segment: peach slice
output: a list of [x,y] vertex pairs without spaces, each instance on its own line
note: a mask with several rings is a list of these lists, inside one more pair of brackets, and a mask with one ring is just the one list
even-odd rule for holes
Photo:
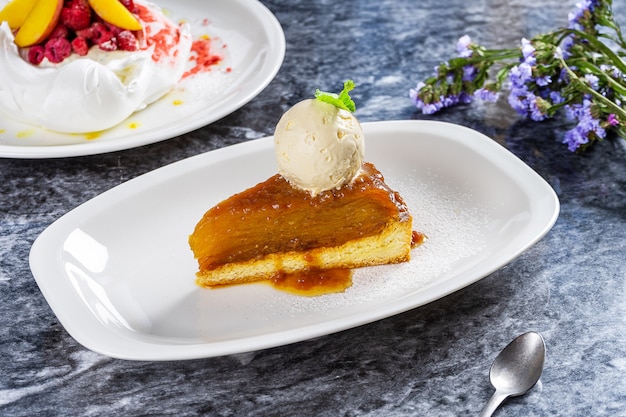
[[92,8],[100,18],[107,22],[123,29],[134,31],[141,30],[142,28],[141,24],[137,18],[118,0],[87,0]]
[[63,0],[36,0],[30,12],[17,32],[15,36],[15,42],[18,46],[23,47],[34,45],[44,40],[51,32],[55,27],[59,19],[63,5]]
[[5,21],[8,23],[10,28],[14,31],[21,27],[37,0],[13,0],[6,5],[0,12],[0,22]]

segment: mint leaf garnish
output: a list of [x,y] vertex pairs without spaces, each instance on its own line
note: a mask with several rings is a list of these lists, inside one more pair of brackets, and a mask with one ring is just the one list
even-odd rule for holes
[[338,94],[320,91],[319,89],[316,89],[315,94],[315,98],[321,101],[334,105],[339,108],[345,110],[349,111],[353,113],[357,110],[354,101],[350,98],[349,92],[354,89],[355,85],[353,80],[346,80],[344,84],[343,90]]

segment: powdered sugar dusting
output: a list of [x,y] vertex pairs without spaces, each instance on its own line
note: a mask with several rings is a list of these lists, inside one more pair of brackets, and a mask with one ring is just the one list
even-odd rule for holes
[[423,289],[435,283],[459,262],[470,257],[485,248],[486,243],[482,229],[487,227],[490,218],[488,207],[481,207],[474,204],[471,194],[464,190],[443,187],[433,175],[427,178],[408,177],[398,181],[394,181],[393,188],[398,189],[406,202],[413,216],[413,229],[424,233],[427,237],[424,243],[412,251],[412,260],[406,263],[356,269],[353,278],[353,285],[343,293],[326,295],[318,297],[305,297],[291,296],[279,297],[282,311],[296,313],[305,311],[310,312],[326,311],[344,307],[348,304],[357,304],[373,302],[384,303]]

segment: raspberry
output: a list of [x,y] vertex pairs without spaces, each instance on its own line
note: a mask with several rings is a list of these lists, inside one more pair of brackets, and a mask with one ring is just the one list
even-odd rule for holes
[[126,51],[134,51],[138,50],[138,42],[136,38],[132,32],[127,30],[124,30],[117,35],[117,41],[118,49]]
[[114,51],[118,49],[117,44],[116,38],[112,36],[112,38],[106,41],[99,43],[98,46],[101,50],[111,52],[109,51]]
[[121,3],[132,13],[136,13],[136,8],[133,0],[120,0]]
[[[87,55],[91,46],[97,45],[102,51],[113,51],[117,50],[130,51],[137,51],[145,40],[143,31],[132,32],[116,26],[102,20],[93,11],[88,0],[64,0],[59,21],[44,43],[28,49],[27,58],[32,64],[37,65],[45,58],[52,63],[60,63],[72,53],[82,56]],[[139,9],[134,0],[118,0],[132,13],[136,13]]]
[[60,63],[71,54],[72,50],[71,44],[67,39],[63,38],[54,38],[48,40],[45,45],[45,49],[44,53],[46,58],[52,63]]
[[61,12],[61,22],[71,29],[76,30],[84,29],[90,25],[91,21],[91,9],[86,0],[73,0],[68,4],[67,1]]
[[107,22],[104,22],[105,25],[111,33],[115,36],[116,36],[121,32],[125,29],[123,29],[115,25],[111,24]]
[[94,34],[94,30],[92,26],[91,26],[84,29],[78,30],[75,32],[77,37],[83,38],[87,40],[89,40],[93,38]]
[[89,50],[89,47],[88,43],[86,39],[82,37],[76,37],[71,43],[72,48],[73,52],[80,56],[86,56]]
[[101,22],[97,22],[93,24],[92,23],[91,27],[93,35],[92,35],[91,39],[95,44],[99,45],[102,43],[110,41],[114,36],[112,32]]
[[62,38],[67,38],[69,34],[68,28],[61,22],[59,21],[53,30],[48,37],[49,39],[61,37]]
[[28,61],[34,65],[38,65],[41,63],[45,56],[45,51],[43,46],[39,45],[36,45],[29,48],[28,53]]

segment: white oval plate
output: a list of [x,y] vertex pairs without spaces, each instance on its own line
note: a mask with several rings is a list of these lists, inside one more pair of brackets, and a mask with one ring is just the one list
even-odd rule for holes
[[414,228],[429,235],[425,243],[413,251],[411,262],[355,270],[353,286],[344,293],[309,298],[287,294],[262,283],[206,290],[195,286],[196,263],[186,241],[202,214],[214,204],[276,173],[272,137],[260,139],[203,154],[160,168],[116,187],[74,209],[49,226],[34,242],[30,255],[30,266],[43,295],[71,336],[88,348],[112,357],[137,360],[171,360],[207,357],[255,350],[296,342],[375,321],[425,304],[473,283],[514,259],[548,232],[558,216],[559,202],[552,188],[536,173],[500,145],[474,130],[446,123],[423,121],[364,122],[367,159],[375,164],[385,176],[387,183],[402,194],[414,216]]
[[0,115],[0,157],[17,158],[45,158],[70,157],[103,153],[132,148],[172,138],[214,122],[245,105],[263,90],[275,76],[283,62],[285,51],[285,38],[280,24],[269,10],[256,0],[159,0],[158,3],[174,21],[185,21],[190,22],[194,38],[207,35],[224,43],[225,61],[211,71],[183,80],[176,89],[143,110],[132,115],[118,126],[94,135],[66,134],[56,133],[14,121]]

